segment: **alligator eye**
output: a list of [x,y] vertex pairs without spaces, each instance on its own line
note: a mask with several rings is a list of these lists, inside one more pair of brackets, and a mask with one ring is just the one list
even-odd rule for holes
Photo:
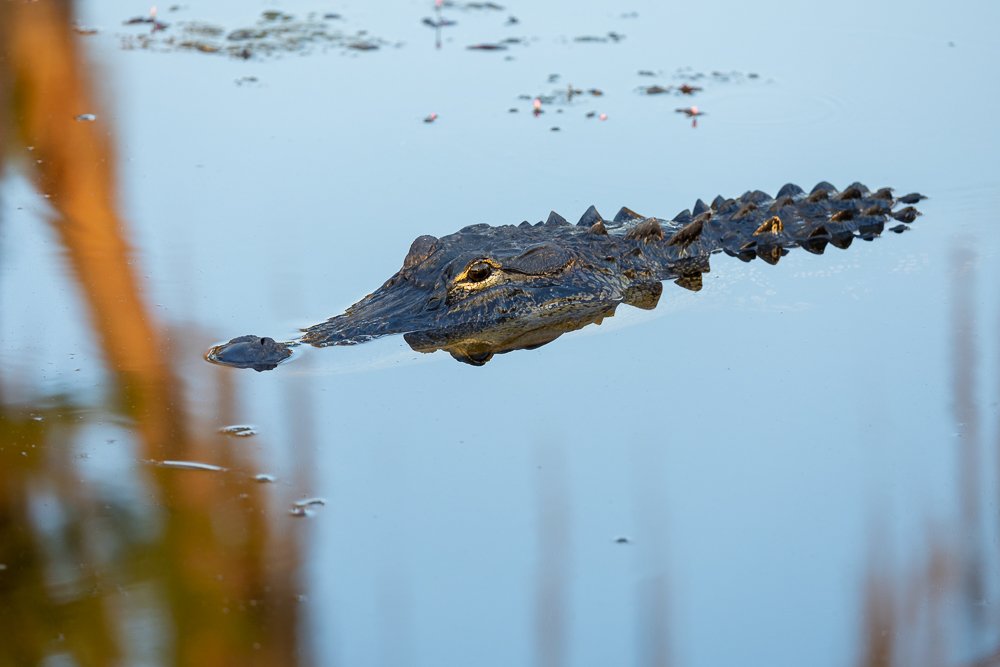
[[482,282],[489,278],[492,273],[493,268],[489,263],[481,261],[473,264],[469,267],[466,273],[466,278],[469,282],[476,283]]

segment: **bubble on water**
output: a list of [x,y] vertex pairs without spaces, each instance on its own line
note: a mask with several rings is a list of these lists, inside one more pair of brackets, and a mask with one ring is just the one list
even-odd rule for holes
[[85,122],[91,122],[96,121],[97,117],[95,114],[89,113],[85,113],[76,116],[75,119],[76,121]]
[[262,473],[254,476],[254,480],[261,483],[271,483],[276,481],[276,476],[269,474]]

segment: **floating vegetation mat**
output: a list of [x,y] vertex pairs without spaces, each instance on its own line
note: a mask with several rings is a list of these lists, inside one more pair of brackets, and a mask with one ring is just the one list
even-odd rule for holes
[[371,36],[366,30],[350,31],[342,29],[343,21],[339,14],[329,13],[323,14],[311,13],[302,18],[279,11],[265,11],[253,26],[229,28],[220,25],[196,21],[162,22],[153,13],[148,17],[136,17],[123,22],[128,27],[136,27],[145,31],[123,35],[123,47],[127,49],[142,49],[158,51],[173,51],[186,50],[209,54],[219,54],[242,59],[265,57],[288,53],[306,53],[317,50],[340,49],[347,51],[372,51],[389,45],[385,40]]

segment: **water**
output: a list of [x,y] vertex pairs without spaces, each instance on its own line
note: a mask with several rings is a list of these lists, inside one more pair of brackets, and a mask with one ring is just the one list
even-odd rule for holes
[[[5,177],[0,182],[0,532],[0,622],[8,629],[0,664],[387,664],[966,665],[998,651],[1000,410],[1000,241],[994,229],[1000,189],[995,167],[1000,103],[988,66],[999,59],[994,4],[847,3],[823,8],[785,3],[536,3],[496,10],[450,9],[436,49],[432,2],[280,4],[284,13],[337,12],[347,35],[366,29],[379,50],[331,48],[246,60],[192,51],[121,50],[121,35],[150,29],[120,24],[150,8],[81,2],[76,21],[97,34],[68,33],[86,79],[27,106],[3,83]],[[351,348],[308,349],[270,373],[206,364],[208,347],[246,332],[287,340],[374,290],[397,269],[415,236],[448,234],[468,224],[543,220],[552,209],[573,221],[592,203],[607,216],[622,206],[666,218],[702,199],[823,180],[929,194],[911,231],[816,256],[796,250],[775,266],[717,256],[698,294],[667,284],[657,310],[619,308],[615,316],[535,350],[500,355],[480,369],[412,349],[398,336]],[[0,41],[38,73],[51,64],[50,24],[8,3],[0,23],[18,27]],[[156,14],[166,24],[195,19],[237,29],[253,24],[270,3],[215,3]],[[639,86],[680,84],[685,66],[704,90],[693,97],[640,94]],[[549,104],[535,117],[531,100],[569,86],[605,93]],[[464,48],[511,37],[526,40],[495,53]],[[149,460],[218,466],[212,473],[150,465]],[[707,113],[696,126],[673,109],[694,104]],[[318,499],[305,522],[289,514],[299,500]],[[254,438],[232,438],[220,429],[253,423]],[[611,32],[626,36],[619,42],[576,42]]]

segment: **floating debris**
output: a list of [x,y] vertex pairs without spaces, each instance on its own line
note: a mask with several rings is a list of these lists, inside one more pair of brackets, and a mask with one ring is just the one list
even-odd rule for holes
[[271,483],[275,482],[277,478],[273,475],[269,474],[261,473],[254,476],[254,480],[260,483]]
[[673,92],[683,95],[692,95],[703,90],[703,88],[686,83],[676,87],[670,86],[653,85],[639,88],[642,93],[649,95],[654,95],[665,94]]
[[219,429],[219,432],[225,435],[233,437],[249,437],[257,435],[258,432],[255,426],[249,425],[231,425]]
[[503,44],[493,43],[480,43],[467,46],[467,50],[490,51],[495,51],[506,50],[507,46]]
[[515,25],[519,23],[519,21],[516,16],[510,15],[505,23],[506,27],[507,26]]
[[79,25],[74,25],[73,30],[78,34],[86,36],[96,35],[98,33],[98,29],[86,27]]
[[258,83],[258,78],[254,76],[246,76],[235,79],[235,83],[240,86],[253,84]]
[[599,43],[618,42],[624,39],[626,37],[620,33],[610,32],[605,36],[586,35],[575,37],[573,41],[580,43]]
[[506,7],[492,2],[468,2],[464,3],[447,0],[440,1],[436,0],[435,5],[440,8],[440,7],[452,9],[467,10],[484,10],[503,11]]
[[639,70],[638,73],[639,76],[653,77],[656,76],[656,72],[649,70]]
[[[570,83],[564,88],[556,90],[549,94],[542,94],[534,96],[526,94],[518,94],[518,99],[532,101],[532,114],[537,117],[545,112],[544,105],[571,104],[575,98],[583,96],[601,97],[605,94],[601,89],[595,88],[584,89],[575,87]],[[548,81],[553,82],[559,78],[559,74],[551,74]],[[585,115],[589,118],[596,116],[598,112],[594,111]],[[564,113],[563,109],[557,108],[554,113],[560,114]],[[511,108],[509,113],[515,113],[517,109]]]
[[676,108],[674,112],[685,114],[688,118],[692,118],[704,115],[708,115],[702,111],[696,106],[689,106],[691,107]]
[[96,114],[86,113],[75,116],[75,121],[86,122],[91,122],[96,121],[97,117]]
[[444,27],[450,27],[456,25],[456,21],[450,19],[440,18],[434,19],[426,17],[421,20],[423,24],[436,29]]
[[702,111],[696,106],[691,106],[689,107],[679,108],[675,109],[675,112],[684,114],[692,120],[692,128],[697,128],[697,118],[707,114]]
[[608,119],[608,115],[605,113],[601,113],[599,116],[599,120],[601,121],[605,121]]
[[226,471],[226,468],[212,464],[192,461],[172,460],[164,460],[162,461],[150,460],[146,461],[160,467],[189,470],[194,470],[216,472]]
[[[238,29],[232,31],[227,35],[227,39],[231,41],[242,41],[265,38],[268,34],[266,30],[252,29]],[[196,34],[204,34],[208,36],[213,36],[221,33],[221,29],[216,29],[211,26],[202,27],[196,25]]]
[[292,515],[298,517],[305,517],[313,515],[312,508],[326,505],[326,500],[318,497],[308,498],[294,502],[289,512]]
[[[122,45],[124,49],[144,49],[164,52],[186,50],[209,54],[222,54],[244,59],[292,52],[305,53],[315,49],[338,48],[356,51],[372,51],[387,45],[384,40],[373,38],[363,30],[348,34],[330,25],[331,21],[341,19],[339,14],[308,15],[304,20],[284,12],[270,10],[262,13],[256,25],[230,28],[208,23],[193,21],[177,23],[172,35],[166,36],[151,34],[132,34],[123,36]],[[126,25],[150,22],[145,16],[125,21]]]
[[561,131],[559,126],[554,126],[550,128],[550,131],[554,132],[558,132]]
[[626,537],[621,537],[615,538],[614,542],[617,544],[631,544],[630,540]]
[[294,16],[275,10],[265,10],[261,16],[264,21],[289,21],[293,20]]
[[438,113],[434,112],[425,117],[423,120],[424,123],[431,123],[435,122],[438,118]]
[[143,25],[147,24],[152,26],[152,32],[164,31],[169,25],[158,21],[157,16],[157,7],[153,5],[150,9],[148,16],[141,16],[130,18],[123,22],[124,25]]

